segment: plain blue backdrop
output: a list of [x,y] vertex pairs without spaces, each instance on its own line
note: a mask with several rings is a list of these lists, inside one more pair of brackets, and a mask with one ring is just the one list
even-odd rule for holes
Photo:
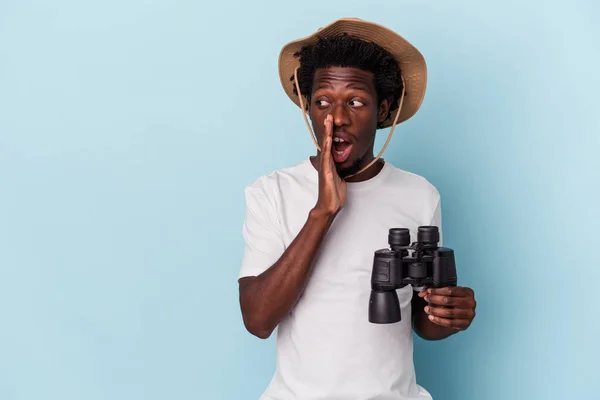
[[[410,40],[425,54],[429,70],[428,93],[419,114],[397,129],[384,157],[398,166],[427,177],[442,194],[445,245],[456,249],[460,283],[475,288],[479,311],[471,329],[442,342],[416,341],[415,358],[419,382],[439,400],[590,399],[600,396],[598,373],[600,326],[598,319],[600,192],[600,114],[599,109],[600,7],[596,1],[307,1],[145,1],[3,0],[0,4],[0,400],[57,400],[258,399],[274,369],[274,337],[262,342],[245,331],[239,313],[236,281],[243,248],[241,226],[244,213],[243,188],[258,176],[294,163],[315,151],[299,111],[286,97],[277,78],[277,58],[283,45],[341,17],[357,17],[385,24]],[[385,129],[376,141],[381,146],[388,133]]]

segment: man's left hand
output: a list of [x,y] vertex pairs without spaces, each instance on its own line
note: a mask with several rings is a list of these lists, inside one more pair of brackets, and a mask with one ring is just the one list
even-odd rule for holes
[[464,330],[469,327],[475,316],[476,303],[473,290],[467,287],[453,286],[454,287],[432,288],[428,288],[423,290],[419,293],[419,297],[423,297],[429,304],[425,307],[425,311],[428,315],[429,320],[433,323],[441,326],[457,330]]

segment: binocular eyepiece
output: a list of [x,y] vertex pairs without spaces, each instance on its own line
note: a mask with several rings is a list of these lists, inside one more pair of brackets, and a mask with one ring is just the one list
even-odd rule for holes
[[[425,246],[430,246],[437,247],[439,240],[439,228],[434,226],[422,226],[418,228],[417,237],[417,242],[422,244]],[[410,245],[410,231],[406,228],[390,228],[388,236],[388,243],[393,251],[395,247],[405,247]]]
[[395,290],[409,285],[416,287],[426,286],[431,287],[457,286],[457,278],[454,255],[454,251],[450,248],[438,247],[439,239],[439,228],[435,226],[419,226],[417,233],[417,242],[410,244],[410,229],[402,228],[393,228],[389,230],[388,239],[389,249],[382,249],[375,251],[371,279],[371,292],[369,304],[369,322],[383,324],[401,322],[401,314],[398,296]]

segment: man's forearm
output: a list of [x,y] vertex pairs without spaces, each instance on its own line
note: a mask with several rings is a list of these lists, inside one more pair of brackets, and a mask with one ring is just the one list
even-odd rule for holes
[[428,315],[423,308],[428,304],[423,298],[414,296],[413,301],[413,306],[412,310],[413,314],[413,328],[420,337],[426,340],[439,340],[444,339],[458,332],[458,330],[441,326],[433,323],[429,320]]
[[307,283],[311,272],[314,258],[333,220],[334,216],[318,209],[312,209],[304,226],[277,262],[257,277],[240,278],[240,303],[245,326],[253,334],[261,338],[267,338],[297,302]]

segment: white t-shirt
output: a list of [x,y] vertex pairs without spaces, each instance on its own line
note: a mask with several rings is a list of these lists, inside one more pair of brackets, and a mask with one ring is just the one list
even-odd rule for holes
[[[384,400],[432,399],[430,394],[416,383],[413,359],[413,334],[411,322],[411,301],[414,289],[410,286],[397,290],[401,307],[402,321],[392,324],[373,324],[368,321],[368,306],[371,288],[370,280],[375,250],[387,248],[389,228],[410,228],[412,242],[416,241],[417,227],[424,225],[439,226],[441,243],[441,209],[439,191],[423,177],[404,171],[386,162],[378,176],[363,182],[347,183],[347,203],[335,219],[319,249],[309,281],[298,303],[276,329],[276,371],[260,400]],[[315,206],[318,194],[318,173],[308,158],[293,166],[273,171],[246,187],[246,214],[242,233],[246,243],[239,277],[256,276],[275,263],[305,224],[310,210]]]

